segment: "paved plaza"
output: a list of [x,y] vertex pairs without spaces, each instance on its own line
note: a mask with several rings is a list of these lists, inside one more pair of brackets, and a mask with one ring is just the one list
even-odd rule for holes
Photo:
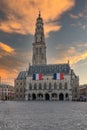
[[37,101],[37,102],[32,101],[28,102],[29,101],[21,102],[23,101],[18,102],[14,101],[0,101],[0,130],[87,130],[87,102],[65,102],[49,101]]

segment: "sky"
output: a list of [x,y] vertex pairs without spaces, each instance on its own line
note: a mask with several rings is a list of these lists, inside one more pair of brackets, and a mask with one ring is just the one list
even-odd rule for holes
[[37,16],[38,18],[39,9],[41,12],[41,18],[42,16],[44,22],[44,26],[45,40],[47,48],[47,63],[50,64],[67,63],[69,59],[71,68],[75,70],[73,71],[79,76],[80,84],[86,84],[87,82],[87,0],[42,0],[44,1],[38,0],[20,0],[7,0],[0,0],[0,75],[2,80],[0,81],[3,83],[14,84],[14,79],[16,78],[20,71],[24,71],[28,69],[29,63],[33,64],[32,63],[32,44],[34,40],[35,26]]

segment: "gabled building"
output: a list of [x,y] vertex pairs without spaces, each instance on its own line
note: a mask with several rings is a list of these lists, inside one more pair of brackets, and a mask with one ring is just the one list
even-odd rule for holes
[[[73,95],[74,90],[73,90],[74,88],[78,90],[79,84],[79,79],[75,74],[70,67],[69,62],[64,64],[47,64],[46,51],[46,46],[44,32],[43,21],[40,12],[36,21],[36,26],[33,45],[33,52],[32,61],[32,65],[29,66],[29,70],[26,72],[20,72],[16,80],[15,81],[15,97],[18,101],[19,99],[32,100],[71,100],[75,98],[76,100],[76,95],[77,93],[77,99],[79,96],[79,90],[78,92],[74,94]],[[20,91],[21,88],[26,91]],[[21,95],[23,94],[23,98],[20,97],[22,97]]]
[[0,100],[14,100],[14,87],[8,84],[0,84]]
[[79,90],[80,88],[80,97],[84,97],[82,98],[86,97],[87,99],[87,84],[83,84],[85,85],[80,85]]
[[27,71],[23,71],[19,73],[17,78],[16,78],[14,83],[15,89],[14,88],[15,94],[15,100],[25,100],[25,93],[26,81]]

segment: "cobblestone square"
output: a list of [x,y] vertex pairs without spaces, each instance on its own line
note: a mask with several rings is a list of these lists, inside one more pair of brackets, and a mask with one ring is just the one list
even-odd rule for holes
[[33,101],[27,102],[17,101],[0,101],[0,130],[87,130],[87,102],[62,102],[60,101],[61,102],[54,101],[56,102],[48,101]]

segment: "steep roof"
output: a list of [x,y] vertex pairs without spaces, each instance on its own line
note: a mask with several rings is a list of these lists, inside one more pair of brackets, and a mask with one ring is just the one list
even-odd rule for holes
[[69,64],[51,64],[47,65],[34,65],[29,67],[28,75],[33,75],[35,73],[42,73],[44,75],[51,75],[55,73],[60,73],[61,72],[65,74],[69,74],[70,67]]
[[28,72],[26,71],[21,71],[18,76],[17,79],[18,80],[22,80],[27,78],[25,77],[29,75],[30,76],[31,76],[36,73],[40,73],[44,75],[53,75],[55,73],[60,73],[61,72],[65,74],[69,74],[70,68],[69,64],[51,64],[47,65],[33,65],[32,67],[32,64],[29,68]]
[[21,71],[18,75],[17,79],[19,80],[20,79],[21,80],[26,79],[27,73],[27,71]]

